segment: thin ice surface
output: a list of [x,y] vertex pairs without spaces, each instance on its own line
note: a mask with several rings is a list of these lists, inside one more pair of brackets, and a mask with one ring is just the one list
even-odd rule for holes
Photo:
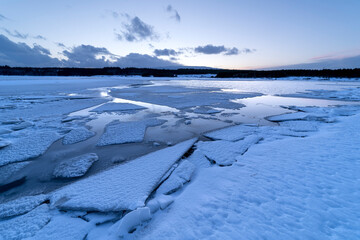
[[150,193],[157,185],[162,177],[175,162],[193,145],[196,140],[192,139],[170,147],[154,152],[121,165],[79,181],[60,189],[53,194],[52,199],[53,204],[67,198],[68,200],[58,206],[63,209],[89,210],[108,211],[118,211],[128,209],[132,210],[142,206]]
[[147,108],[133,104],[127,103],[106,103],[90,111],[92,112],[96,112],[100,113],[105,112],[114,112],[121,111],[138,110],[142,110]]
[[92,165],[94,162],[98,160],[98,158],[97,154],[93,153],[88,153],[60,162],[55,168],[53,172],[53,176],[56,177],[68,178],[77,177],[83,176],[88,170]]

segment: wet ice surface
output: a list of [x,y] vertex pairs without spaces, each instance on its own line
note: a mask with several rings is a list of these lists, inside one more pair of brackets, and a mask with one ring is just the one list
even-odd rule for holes
[[[164,209],[175,207],[169,218],[172,222],[183,208],[183,199],[196,196],[191,190],[176,202],[179,195],[199,179],[206,179],[202,169],[230,168],[235,164],[242,165],[241,161],[252,148],[287,139],[306,139],[315,135],[324,124],[337,124],[339,117],[348,117],[358,112],[359,86],[358,82],[314,81],[283,81],[253,80],[249,81],[200,79],[167,80],[151,78],[129,77],[52,78],[20,77],[0,77],[0,170],[3,174],[0,180],[0,202],[9,202],[1,206],[10,214],[10,218],[0,222],[0,235],[10,239],[19,236],[33,236],[33,239],[77,236],[89,239],[115,239],[120,236],[138,238],[158,235],[142,229],[152,216],[151,226],[159,225],[159,232],[163,231],[161,221],[166,219]],[[214,236],[225,237],[221,233],[201,227],[195,235],[207,238]],[[104,211],[104,221],[99,226],[92,221],[88,211]],[[175,145],[195,137],[200,137],[199,141],[195,144]],[[6,227],[14,223],[18,227],[12,232],[7,232]],[[55,231],[62,226],[72,230],[68,232]],[[221,178],[222,172],[214,171],[214,179]],[[225,217],[220,214],[216,221],[222,224]],[[93,153],[98,158],[81,158]],[[228,226],[237,226],[230,218]],[[229,179],[239,174],[231,171]],[[61,178],[54,177],[54,172],[60,173]],[[152,164],[155,159],[162,164]],[[221,197],[229,197],[219,191]],[[214,209],[199,207],[205,211]],[[130,196],[124,200],[119,196]],[[76,178],[66,180],[67,176]],[[53,206],[49,211],[47,204]]]

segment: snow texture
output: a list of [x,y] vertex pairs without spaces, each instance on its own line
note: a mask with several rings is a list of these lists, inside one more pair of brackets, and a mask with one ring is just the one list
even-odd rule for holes
[[110,231],[110,234],[122,237],[126,236],[130,232],[137,226],[143,222],[151,219],[151,213],[149,208],[147,207],[142,207],[130,212],[126,215],[120,220],[116,223],[113,226]]
[[281,122],[279,126],[288,128],[293,131],[298,132],[313,132],[318,130],[319,123],[318,122],[310,121],[288,121],[284,122]]
[[34,235],[49,222],[51,218],[51,214],[50,214],[48,205],[42,204],[33,210],[24,215],[13,218],[6,220],[0,222],[0,240],[17,240],[26,238],[30,237]]
[[101,113],[104,112],[112,112],[123,111],[140,110],[147,109],[144,107],[128,103],[106,103],[90,111],[93,112]]
[[87,140],[95,135],[95,133],[89,130],[85,127],[82,127],[71,130],[68,134],[67,133],[63,139],[63,144],[65,145],[72,144]]
[[207,137],[216,140],[236,141],[237,141],[257,132],[258,130],[259,129],[254,126],[244,125],[236,125],[238,126],[233,126],[214,131],[205,134],[203,135]]
[[197,149],[186,159],[197,167],[195,168],[205,168],[210,166],[211,165],[209,161],[206,157],[200,150]]
[[94,162],[98,160],[98,158],[97,154],[93,153],[88,153],[60,162],[55,168],[53,172],[53,176],[56,177],[67,178],[78,177],[82,176],[87,172]]
[[0,139],[0,149],[8,146],[12,143],[11,142],[3,139]]
[[4,203],[0,205],[0,219],[3,218],[15,216],[24,214],[32,210],[38,206],[45,201],[48,197],[46,195],[40,194],[42,195],[28,196],[19,198],[15,200]]
[[6,183],[9,178],[19,171],[24,168],[29,164],[32,162],[18,162],[20,163],[16,163],[10,164],[0,167],[0,184]]
[[194,172],[196,168],[195,165],[190,162],[186,160],[183,160],[179,165],[172,173],[169,177],[169,178],[164,181],[157,190],[156,192],[162,194],[169,194],[174,192],[182,187],[186,182],[190,181],[191,177]]
[[7,164],[12,163],[24,161],[33,158],[35,158],[43,154],[50,146],[54,142],[60,138],[61,136],[54,132],[47,131],[43,132],[37,131],[32,134],[15,140],[14,140],[12,144],[5,148],[0,150],[0,166],[3,166]]
[[144,228],[137,230],[133,239],[320,239],[359,239],[360,233],[360,188],[360,169],[358,140],[360,136],[360,114],[343,120],[339,123],[330,124],[308,138],[288,138],[256,145],[239,158],[240,162],[228,167],[215,167],[202,169],[198,172],[196,180],[187,186],[166,212],[161,212],[153,217],[152,221]]
[[33,236],[28,240],[53,239],[66,240],[85,239],[86,234],[93,228],[93,224],[87,222],[79,218],[74,218],[67,216],[60,215],[53,217],[50,222]]
[[161,125],[166,121],[164,120],[152,119],[148,119],[148,120],[132,122],[124,122],[114,121],[107,125],[105,131],[101,137],[97,145],[99,146],[103,146],[115,144],[134,143],[138,142],[142,142],[146,131],[147,127]]
[[162,177],[171,167],[194,143],[197,139],[191,139],[178,144],[146,155],[115,167],[111,169],[78,181],[62,188],[53,193],[50,201],[55,204],[59,202],[58,207],[62,209],[85,210],[95,210],[105,212],[111,211],[132,210],[143,206],[149,195],[159,183]]
[[252,135],[247,137],[243,140],[240,140],[236,142],[230,142],[222,140],[218,141],[206,142],[200,142],[196,144],[198,148],[206,157],[220,165],[224,166],[229,165],[236,161],[236,156],[240,155],[244,153],[253,145],[259,142],[263,138],[257,135]]

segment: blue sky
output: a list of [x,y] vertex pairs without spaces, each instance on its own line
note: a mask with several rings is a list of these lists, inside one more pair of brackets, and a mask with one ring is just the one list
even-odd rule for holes
[[[360,20],[360,1],[356,0],[337,1],[333,0],[273,0],[219,1],[221,0],[193,1],[188,0],[166,1],[135,0],[131,1],[109,0],[97,1],[91,0],[63,1],[51,0],[0,0],[0,65],[21,66],[78,66],[85,67],[108,66],[162,67],[183,65],[190,66],[202,66],[237,69],[249,69],[268,68],[280,66],[316,66],[320,68],[325,66],[344,67],[360,67]],[[311,63],[317,65],[303,65]]]

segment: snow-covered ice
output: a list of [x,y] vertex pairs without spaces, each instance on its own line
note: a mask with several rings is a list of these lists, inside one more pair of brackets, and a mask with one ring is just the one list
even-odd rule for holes
[[12,163],[24,161],[33,158],[37,157],[44,153],[52,143],[62,137],[55,132],[51,131],[36,131],[29,135],[18,139],[14,139],[12,144],[5,148],[0,150],[0,166],[3,166],[7,164]]
[[52,218],[50,222],[30,238],[28,238],[29,240],[52,239],[70,240],[81,239],[85,239],[86,235],[90,230],[90,229],[94,227],[92,223],[87,222],[79,218],[73,218],[68,216],[62,215],[57,215]]
[[74,129],[64,136],[63,140],[63,144],[68,145],[68,144],[72,144],[87,140],[95,135],[95,133],[89,130],[85,127],[80,127],[75,129]]
[[103,146],[115,144],[119,144],[137,142],[142,142],[146,131],[147,127],[160,125],[164,123],[164,120],[152,119],[148,119],[148,120],[132,122],[124,122],[114,121],[107,125],[105,131],[101,137],[97,145],[99,146]]
[[0,219],[3,218],[15,216],[24,214],[32,210],[49,198],[45,195],[41,194],[42,195],[28,196],[20,198],[19,198],[15,200],[0,204]]
[[78,177],[82,176],[87,172],[94,162],[98,160],[98,158],[97,154],[93,153],[88,153],[60,162],[55,168],[53,172],[53,176],[56,177],[67,178]]
[[47,204],[42,204],[33,210],[23,215],[13,218],[6,220],[0,222],[0,240],[17,240],[24,239],[30,237],[34,235],[50,221],[51,217],[51,213],[49,212],[49,208]]
[[62,188],[53,193],[51,199],[51,203],[62,202],[58,207],[62,209],[87,210],[95,210],[104,212],[111,211],[132,210],[143,206],[149,195],[159,183],[162,177],[170,168],[194,143],[197,139],[191,139],[170,147],[151,153],[139,158],[120,165],[100,173],[78,181]]
[[237,141],[257,132],[258,130],[259,129],[254,126],[244,125],[236,125],[238,126],[233,126],[214,131],[205,134],[203,135],[207,137],[216,140],[236,141]]
[[2,184],[6,182],[11,176],[15,174],[19,171],[27,166],[32,162],[29,161],[25,161],[27,162],[20,162],[16,163],[8,164],[4,166],[0,167],[0,184]]
[[198,172],[196,180],[187,186],[166,211],[155,215],[149,225],[134,232],[133,239],[358,239],[360,235],[360,205],[358,200],[360,196],[359,183],[360,164],[358,158],[360,150],[357,146],[360,133],[360,114],[323,128],[318,134],[305,138],[289,138],[258,144],[251,148],[239,159],[240,163],[229,167],[220,167],[205,168]]
[[230,142],[222,140],[217,141],[205,142],[198,142],[197,147],[206,157],[215,162],[219,165],[224,165],[222,166],[230,165],[236,161],[236,156],[240,155],[244,153],[253,145],[259,142],[263,137],[256,135],[251,135],[242,140],[235,142]]

